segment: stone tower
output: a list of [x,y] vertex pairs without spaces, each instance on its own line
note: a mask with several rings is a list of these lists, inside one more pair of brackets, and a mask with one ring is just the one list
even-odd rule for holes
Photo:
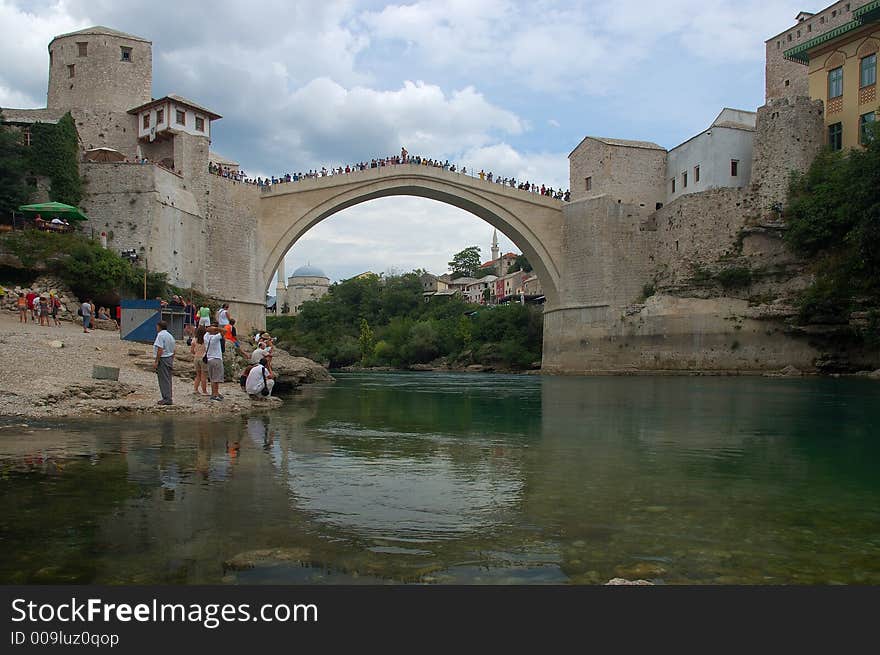
[[55,37],[49,44],[49,78],[47,104],[48,109],[64,112],[70,111],[77,124],[77,129],[84,148],[107,147],[113,148],[133,157],[137,146],[137,132],[134,118],[127,111],[151,100],[152,78],[152,45],[149,40],[100,26],[96,26]]
[[780,208],[785,203],[792,172],[806,172],[825,144],[824,110],[822,101],[802,97],[773,100],[758,110],[757,129],[753,154],[752,173],[752,191],[760,216],[773,216],[773,207]]
[[[501,263],[499,260],[499,251],[497,235],[497,229],[494,229],[491,250],[492,261],[496,262],[499,272],[501,267]],[[500,278],[500,272],[499,275]]]
[[287,302],[287,289],[285,283],[285,263],[283,256],[279,265],[277,274],[276,291],[276,314],[281,314],[283,305]]
[[150,101],[152,84],[152,44],[148,40],[104,27],[98,26],[54,37],[48,46],[50,63],[47,108],[52,109],[79,109],[102,110],[123,113],[134,107]]

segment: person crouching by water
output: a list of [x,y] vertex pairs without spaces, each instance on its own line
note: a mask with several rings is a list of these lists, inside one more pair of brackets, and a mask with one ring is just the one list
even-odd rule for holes
[[206,349],[204,338],[207,330],[204,326],[200,326],[197,330],[190,347],[195,367],[194,394],[199,396],[199,389],[201,386],[201,393],[207,396],[207,374]]
[[162,399],[156,403],[160,405],[172,405],[172,382],[173,360],[175,345],[175,339],[167,330],[167,323],[160,320],[157,324],[157,334],[154,344],[155,359],[154,368],[157,373],[159,386]]
[[270,396],[275,383],[275,375],[269,371],[266,365],[266,360],[262,359],[259,363],[250,366],[245,383],[245,390],[251,397]]
[[224,398],[219,392],[219,384],[224,382],[224,374],[222,344],[224,338],[215,322],[207,328],[207,332],[204,337],[204,341],[206,349],[208,381],[211,383],[211,394],[210,399],[216,401],[220,401]]

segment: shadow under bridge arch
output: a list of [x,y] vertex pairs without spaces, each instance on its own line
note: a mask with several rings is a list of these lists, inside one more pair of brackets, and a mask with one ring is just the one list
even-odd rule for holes
[[261,196],[258,223],[263,288],[269,288],[273,276],[286,252],[313,226],[342,210],[370,200],[394,196],[413,196],[431,199],[460,208],[484,220],[510,238],[529,260],[543,287],[548,306],[558,305],[562,249],[562,204],[556,200],[524,191],[442,170],[408,165],[398,165],[366,171],[276,185]]

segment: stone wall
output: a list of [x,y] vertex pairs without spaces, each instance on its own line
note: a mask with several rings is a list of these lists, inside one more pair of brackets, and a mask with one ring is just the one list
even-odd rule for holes
[[144,157],[152,162],[159,163],[166,161],[174,162],[175,151],[174,150],[174,138],[159,138],[154,141],[141,143],[141,151]]
[[563,264],[560,306],[583,305],[624,306],[636,300],[651,269],[647,243],[640,225],[650,213],[647,209],[619,202],[609,195],[566,204],[563,210]]
[[657,285],[672,286],[684,284],[693,276],[695,268],[716,261],[735,250],[738,236],[753,211],[751,200],[747,192],[741,189],[716,189],[708,192],[683,196],[656,212],[644,226],[649,239],[649,248],[654,265],[652,269],[653,281]]
[[748,317],[747,301],[726,298],[702,299],[655,295],[634,313],[616,312],[608,308],[601,310],[585,308],[550,311],[545,314],[543,371],[554,373],[612,373],[713,371],[717,373],[779,370],[791,365],[806,371],[812,370],[819,353],[807,339],[792,337],[782,324]]
[[205,223],[193,193],[186,188],[182,178],[158,166],[120,163],[86,163],[81,166],[85,182],[85,198],[81,206],[91,219],[83,225],[85,231],[93,231],[96,236],[102,231],[108,233],[108,246],[116,251],[133,248],[139,254],[139,264],[147,266],[149,270],[167,272],[172,283],[182,286],[189,286],[202,277],[206,234]]
[[203,266],[200,284],[196,285],[207,294],[230,303],[231,315],[236,318],[239,334],[244,334],[254,328],[265,326],[265,287],[258,250],[257,223],[260,188],[212,175],[206,175],[209,188],[206,224],[206,259]]
[[85,150],[101,147],[107,147],[117,150],[133,161],[137,154],[137,135],[135,117],[123,111],[96,109],[71,108],[71,115],[74,119],[81,146]]
[[771,102],[759,109],[753,158],[751,191],[758,213],[763,216],[770,214],[774,204],[785,203],[792,171],[805,172],[825,144],[824,111],[822,102],[809,100],[806,96],[791,99],[785,98]]

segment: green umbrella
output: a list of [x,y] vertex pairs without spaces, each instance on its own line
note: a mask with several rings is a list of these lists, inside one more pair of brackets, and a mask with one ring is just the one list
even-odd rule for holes
[[22,212],[45,215],[50,217],[54,216],[65,217],[74,220],[88,220],[88,218],[76,207],[61,203],[55,202],[48,202],[21,206],[17,209]]

